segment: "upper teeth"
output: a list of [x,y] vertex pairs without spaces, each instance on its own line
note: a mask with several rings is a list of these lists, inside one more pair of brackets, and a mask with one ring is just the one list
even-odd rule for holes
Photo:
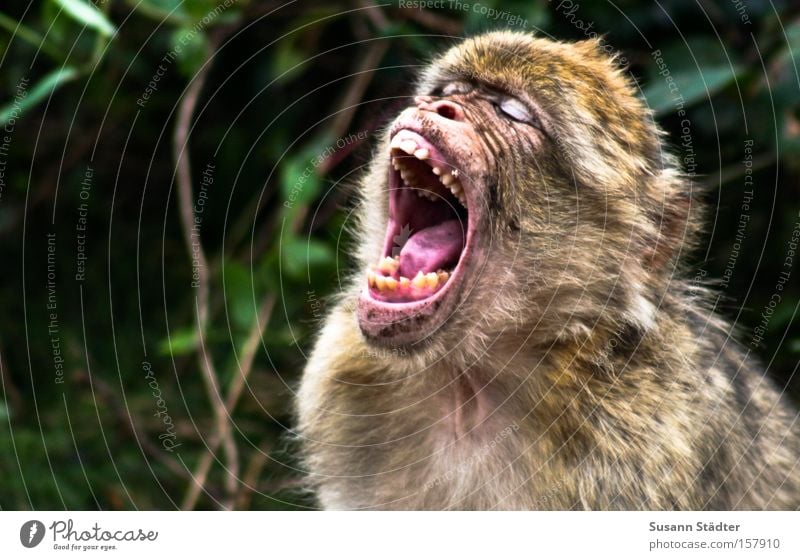
[[[419,184],[415,172],[410,168],[406,167],[403,156],[399,157],[392,155],[391,163],[395,170],[399,171],[405,184],[414,188],[418,196],[427,198],[434,201],[440,198],[435,193]],[[440,182],[445,187],[455,196],[465,208],[467,204],[462,183],[459,179],[459,169],[453,169],[449,171],[445,168],[433,165],[432,170],[434,175],[438,176]],[[430,150],[425,147],[420,147],[414,139],[398,136],[393,137],[389,148],[394,152],[399,151],[423,161],[430,158]]]

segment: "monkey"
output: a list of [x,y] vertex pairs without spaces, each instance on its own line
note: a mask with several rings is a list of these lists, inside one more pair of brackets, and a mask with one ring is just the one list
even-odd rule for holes
[[728,510],[797,509],[800,505],[800,422],[796,411],[731,335],[731,328],[708,304],[713,289],[689,281],[684,258],[700,242],[703,206],[633,81],[598,41],[560,42],[517,31],[496,31],[464,39],[422,69],[409,104],[386,128],[358,188],[355,269],[321,326],[296,393],[297,433],[309,485],[323,509],[490,510]]

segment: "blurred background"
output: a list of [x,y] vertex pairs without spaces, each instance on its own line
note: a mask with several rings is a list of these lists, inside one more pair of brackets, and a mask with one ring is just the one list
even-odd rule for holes
[[710,208],[703,244],[687,258],[696,282],[718,287],[717,310],[733,322],[741,342],[764,363],[769,375],[798,402],[800,257],[794,253],[800,232],[800,8],[792,1],[675,0],[641,1],[538,0],[417,2],[220,0],[6,0],[0,8],[0,369],[0,509],[292,509],[313,507],[293,456],[291,398],[315,330],[350,263],[347,225],[353,185],[381,128],[406,104],[418,66],[463,36],[490,29],[525,30],[570,41],[599,35],[610,50],[618,51]]

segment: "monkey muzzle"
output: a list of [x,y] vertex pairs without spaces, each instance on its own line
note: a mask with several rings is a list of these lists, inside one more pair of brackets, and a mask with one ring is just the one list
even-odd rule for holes
[[[404,127],[402,116],[390,135],[388,212],[387,229],[381,258],[367,270],[358,306],[359,325],[367,338],[374,343],[389,346],[408,346],[425,343],[428,337],[439,328],[456,309],[471,251],[471,242],[474,232],[471,205],[475,203],[471,179],[465,165],[459,165],[458,149],[429,140],[418,120],[411,119]],[[448,136],[436,133],[437,138]]]

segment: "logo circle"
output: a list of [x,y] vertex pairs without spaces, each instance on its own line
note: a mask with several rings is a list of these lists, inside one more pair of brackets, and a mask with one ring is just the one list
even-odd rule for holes
[[35,520],[30,520],[23,524],[20,530],[20,540],[22,545],[27,548],[33,548],[39,545],[42,541],[45,535],[45,526],[41,521]]

